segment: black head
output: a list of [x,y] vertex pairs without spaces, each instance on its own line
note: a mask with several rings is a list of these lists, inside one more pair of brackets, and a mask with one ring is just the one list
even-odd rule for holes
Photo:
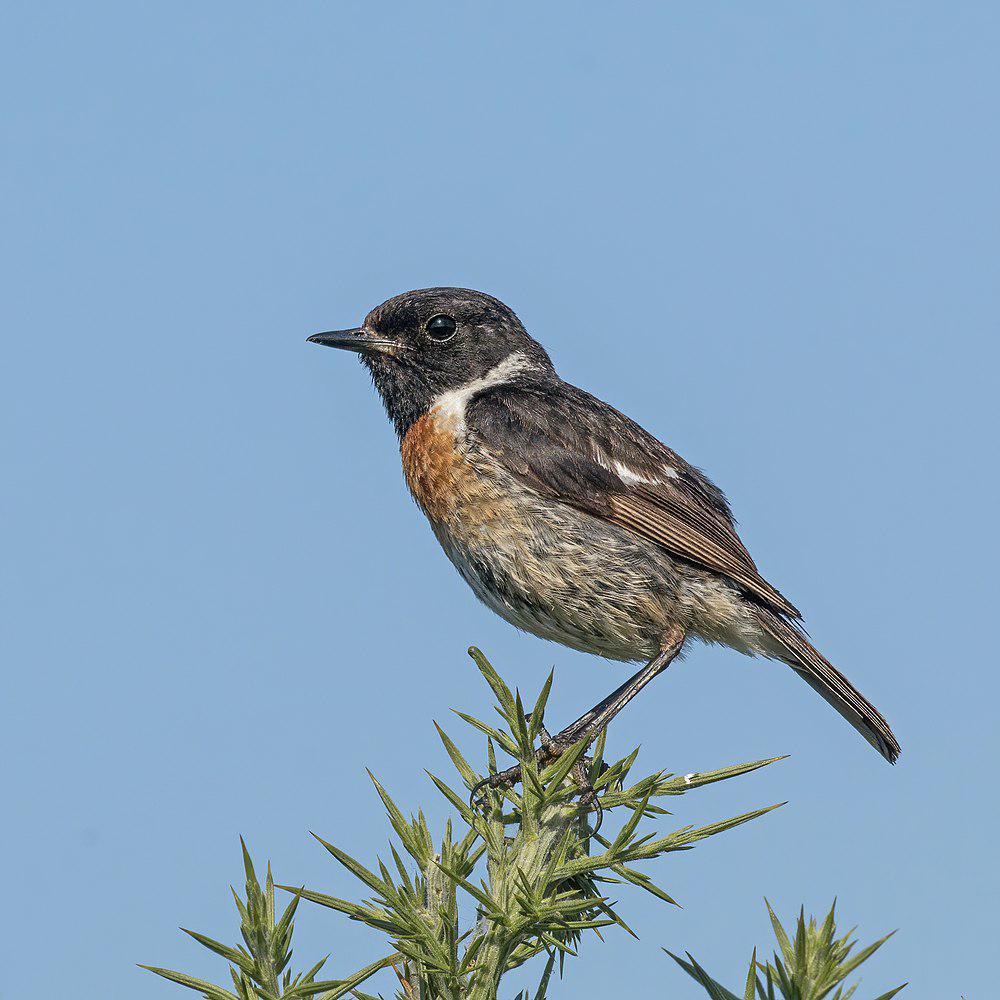
[[320,334],[308,338],[310,342],[356,351],[370,374],[400,435],[443,394],[482,380],[528,381],[553,377],[553,369],[547,353],[526,331],[512,310],[492,296],[473,290],[443,287],[409,291],[393,297],[370,311],[360,328]]

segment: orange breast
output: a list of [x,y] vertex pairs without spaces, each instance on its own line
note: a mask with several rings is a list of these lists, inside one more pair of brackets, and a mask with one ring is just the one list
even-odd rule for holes
[[413,496],[431,519],[437,521],[444,520],[456,504],[463,480],[470,474],[456,436],[456,422],[433,410],[419,418],[408,430],[401,443],[401,457],[405,476]]

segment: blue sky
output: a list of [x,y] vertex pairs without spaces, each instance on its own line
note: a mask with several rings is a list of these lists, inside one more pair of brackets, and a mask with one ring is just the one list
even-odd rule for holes
[[[793,756],[765,772],[678,802],[677,826],[787,799],[781,812],[652,868],[685,909],[631,893],[621,905],[643,940],[612,933],[570,966],[562,995],[694,998],[699,993],[658,949],[688,950],[735,984],[753,945],[769,944],[762,896],[783,912],[840,899],[842,918],[868,936],[901,928],[865,976],[872,995],[907,977],[913,997],[987,997],[994,987],[996,776],[996,439],[1000,18],[995,4],[359,3],[84,4],[10,0],[0,16],[2,319],[3,721],[4,999],[71,983],[73,996],[151,1000],[181,993],[133,966],[144,961],[216,977],[224,968],[175,930],[180,923],[229,940],[236,933],[227,885],[240,879],[237,833],[285,879],[345,896],[357,890],[308,837],[310,828],[366,860],[384,848],[386,825],[363,768],[370,767],[405,806],[446,817],[421,769],[447,767],[431,723],[454,707],[487,713],[488,694],[463,652],[474,641],[527,693],[557,667],[550,717],[570,719],[621,680],[621,668],[518,634],[474,601],[403,490],[394,437],[363,373],[348,357],[304,344],[309,332],[351,324],[397,290],[443,283],[483,288],[511,303],[566,376],[631,413],[726,489],[763,572],[804,610],[814,640],[892,720],[905,752],[891,769],[788,670],[701,648],[654,685],[612,729],[611,746],[622,754],[641,741],[645,766],[685,772],[778,753]],[[330,913],[302,910],[297,953],[304,962],[332,950],[334,975],[380,954],[381,941]]]

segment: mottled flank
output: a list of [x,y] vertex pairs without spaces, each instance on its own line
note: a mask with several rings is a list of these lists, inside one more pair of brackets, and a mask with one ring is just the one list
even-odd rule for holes
[[434,409],[416,422],[403,439],[401,450],[406,481],[449,558],[484,603],[516,627],[571,647],[616,660],[637,661],[655,656],[663,637],[675,623],[708,642],[724,642],[751,653],[757,631],[734,585],[673,558],[656,546],[618,526],[563,505],[555,505],[515,479],[492,454],[464,432],[456,414]]

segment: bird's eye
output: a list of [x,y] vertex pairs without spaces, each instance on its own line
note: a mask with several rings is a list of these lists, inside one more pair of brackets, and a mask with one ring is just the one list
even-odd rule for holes
[[438,343],[442,343],[447,341],[454,337],[457,329],[456,322],[452,317],[443,314],[432,317],[427,323],[425,328],[429,338]]

